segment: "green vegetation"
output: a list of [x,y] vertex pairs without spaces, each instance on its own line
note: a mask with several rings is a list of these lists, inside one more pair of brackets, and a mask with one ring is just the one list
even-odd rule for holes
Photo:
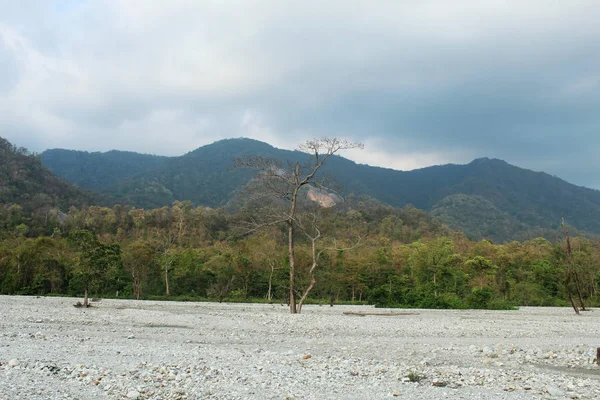
[[410,382],[417,383],[424,379],[425,377],[413,371],[410,371],[407,376]]
[[168,157],[113,150],[104,153],[56,149],[52,149],[42,152],[41,159],[43,164],[58,176],[79,187],[91,190],[105,190],[130,178],[140,173],[150,171],[162,165],[168,161]]
[[99,197],[79,189],[54,176],[49,170],[42,166],[40,160],[23,148],[16,148],[4,139],[0,137],[0,230],[10,230],[22,235],[37,236],[43,234],[51,234],[53,230],[65,216],[63,212],[71,206],[81,207],[99,202]]
[[[559,225],[563,212],[573,228],[583,233],[600,234],[600,191],[575,186],[548,174],[521,169],[496,159],[478,159],[467,165],[444,165],[406,172],[357,164],[336,155],[328,161],[327,172],[343,185],[343,193],[369,196],[383,203],[396,207],[412,206],[429,211],[453,229],[462,231],[473,240],[485,238],[498,242],[525,240],[541,237],[554,241],[560,237]],[[169,158],[122,152],[93,153],[57,150],[48,150],[41,155],[43,163],[58,175],[82,187],[96,190],[114,199],[113,204],[127,204],[148,209],[171,205],[175,201],[189,200],[195,205],[235,208],[240,199],[239,191],[252,175],[252,171],[242,170],[232,171],[234,158],[255,155],[287,161],[305,161],[307,154],[277,149],[265,143],[247,139],[228,139],[205,146],[182,156]]]
[[[167,206],[145,209],[127,205],[101,206],[88,194],[59,180],[41,166],[37,158],[2,141],[0,225],[0,294],[84,296],[86,291],[93,297],[153,298],[181,300],[256,301],[286,302],[289,294],[289,265],[286,227],[275,225],[249,235],[244,221],[258,221],[265,205],[247,201],[238,193],[235,206],[212,208],[194,205],[191,201],[175,201]],[[351,195],[334,207],[316,211],[321,239],[316,243],[317,251],[323,251],[316,274],[316,285],[307,299],[309,303],[367,303],[382,307],[463,308],[512,309],[516,306],[567,306],[568,300],[566,286],[566,251],[562,240],[550,241],[540,238],[496,244],[486,240],[471,240],[461,233],[451,230],[437,219],[412,206],[391,207],[365,195]],[[574,281],[587,305],[597,305],[600,274],[600,240],[582,236],[571,238]],[[312,250],[310,237],[300,230],[295,234],[296,280],[300,297],[311,281]],[[490,201],[473,196],[457,196],[456,202],[476,202],[485,208]],[[302,195],[301,214],[311,206]],[[354,242],[358,234],[362,239],[358,247],[344,245]],[[36,194],[45,194],[44,201],[36,201]]]
[[[46,227],[27,226],[27,233],[16,229],[4,229],[0,235],[0,293],[39,295],[58,294],[82,296],[87,288],[94,297],[156,298],[196,301],[202,299],[226,301],[265,301],[271,279],[273,302],[286,302],[288,292],[286,230],[275,227],[257,235],[243,236],[238,222],[249,214],[227,214],[223,210],[194,207],[189,203],[176,202],[173,206],[150,210],[143,210],[127,206],[70,208],[65,221],[49,236],[31,234],[46,231]],[[391,208],[363,198],[352,198],[334,210],[327,210],[321,216],[321,229],[326,236],[343,242],[359,231],[365,238],[357,249],[324,253],[317,273],[318,283],[311,294],[311,302],[327,304],[331,301],[353,303],[366,302],[383,307],[465,308],[509,309],[517,305],[544,306],[567,304],[565,281],[566,262],[564,246],[541,239],[496,245],[486,241],[470,241],[461,234],[449,230],[423,212],[413,208]],[[578,237],[573,239],[574,259],[584,296],[588,304],[598,304],[598,280],[600,276],[600,241]],[[298,234],[296,254],[298,288],[308,287],[311,260],[309,241]],[[165,270],[169,275],[170,296],[165,295]],[[170,234],[174,239],[167,253],[164,241]]]

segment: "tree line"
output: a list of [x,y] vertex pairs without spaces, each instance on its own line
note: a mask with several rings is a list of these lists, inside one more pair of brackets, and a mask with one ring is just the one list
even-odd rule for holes
[[[6,203],[0,207],[0,294],[92,296],[149,299],[288,302],[290,292],[288,239],[289,231],[286,225],[271,225],[248,235],[247,223],[258,219],[257,208],[243,207],[234,212],[197,206],[177,201],[172,206],[148,210],[118,205],[111,208],[95,206],[71,208],[65,213],[50,209],[44,219],[33,218],[18,205]],[[597,305],[600,274],[600,240],[581,237],[570,238],[570,261],[563,241],[553,243],[541,238],[526,241],[495,244],[487,240],[471,241],[464,234],[452,231],[424,212],[413,207],[395,208],[383,205],[367,197],[351,196],[334,207],[302,210],[298,218],[308,228],[295,231],[295,280],[297,294],[301,299],[315,279],[308,301],[323,303],[367,303],[379,306],[441,308],[510,308],[516,306],[568,306],[568,285],[577,285],[585,304]],[[567,281],[567,264],[576,273]],[[314,268],[314,253],[319,253],[318,268]]]

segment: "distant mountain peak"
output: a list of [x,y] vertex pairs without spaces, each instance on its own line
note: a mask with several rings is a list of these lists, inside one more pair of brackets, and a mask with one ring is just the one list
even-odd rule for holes
[[[600,234],[600,192],[576,186],[550,175],[517,167],[497,158],[482,157],[461,165],[452,164],[435,166],[409,171],[400,171],[354,163],[340,156],[331,158],[323,171],[341,185],[341,193],[370,196],[383,203],[399,207],[411,204],[420,209],[432,211],[451,227],[463,230],[473,238],[487,237],[497,241],[516,239],[527,231],[544,232],[555,232],[564,212],[570,224],[583,231]],[[227,204],[253,175],[251,170],[233,170],[233,158],[254,155],[286,161],[305,161],[308,154],[280,149],[259,140],[241,137],[221,140],[201,147],[183,156],[166,158],[140,157],[127,154],[110,154],[100,157],[91,153],[78,155],[74,154],[50,157],[52,153],[43,155],[42,161],[58,175],[81,186],[112,194],[120,202],[148,208],[165,206],[176,200],[189,200],[196,204],[215,207]],[[322,205],[331,204],[325,194],[312,192],[308,197]]]
[[188,155],[195,155],[212,152],[221,149],[225,149],[228,151],[235,151],[247,148],[252,148],[275,149],[275,147],[265,142],[254,139],[243,137],[233,138],[222,139],[199,147],[185,154]]
[[476,165],[481,164],[479,165],[492,164],[500,164],[511,165],[505,161],[501,159],[485,157],[475,158],[471,163],[468,164]]

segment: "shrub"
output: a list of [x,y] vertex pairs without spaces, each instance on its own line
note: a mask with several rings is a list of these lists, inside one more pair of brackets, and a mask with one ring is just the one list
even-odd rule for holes
[[467,303],[470,308],[477,309],[487,309],[491,300],[493,297],[493,292],[488,288],[483,288],[479,289],[473,289],[471,294],[467,298]]
[[424,379],[425,377],[413,371],[410,371],[407,376],[410,382],[415,382],[417,383]]

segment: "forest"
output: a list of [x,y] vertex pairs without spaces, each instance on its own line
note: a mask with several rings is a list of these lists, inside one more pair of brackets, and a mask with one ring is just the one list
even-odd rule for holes
[[[448,164],[407,171],[400,171],[355,163],[337,154],[330,158],[324,171],[339,183],[341,194],[345,197],[350,194],[370,196],[385,204],[395,207],[413,206],[431,213],[453,229],[461,231],[474,241],[486,238],[498,243],[514,240],[529,240],[541,236],[553,241],[561,237],[560,227],[561,215],[565,214],[574,234],[600,235],[600,191],[577,186],[550,175],[513,166],[501,160],[482,158],[465,165]],[[103,205],[128,204],[141,208],[150,209],[173,205],[174,200],[191,201],[195,205],[232,208],[231,203],[242,185],[252,178],[251,171],[241,169],[233,170],[233,159],[250,155],[259,156],[284,162],[306,162],[306,153],[278,149],[266,143],[248,139],[239,138],[223,140],[200,147],[184,155],[176,157],[163,157],[116,151],[97,153],[55,149],[46,151],[40,155],[41,162],[57,176],[104,197]]]
[[[91,296],[148,299],[286,302],[288,290],[285,228],[275,226],[246,236],[239,221],[248,219],[247,213],[229,214],[222,209],[194,207],[188,202],[175,202],[172,206],[146,210],[127,206],[71,208],[64,216],[57,214],[49,217],[43,228],[30,226],[31,221],[18,205],[3,207],[0,216],[0,294],[82,296],[86,288]],[[317,245],[324,250],[316,272],[317,283],[308,301],[320,303],[365,303],[389,307],[510,309],[515,306],[568,306],[566,291],[566,250],[563,242],[553,243],[541,238],[528,241],[494,244],[487,240],[470,241],[461,233],[452,231],[422,211],[412,207],[392,208],[367,198],[349,198],[339,208],[321,210],[318,216],[322,239]],[[600,240],[577,237],[572,239],[573,263],[586,304],[598,305],[598,281],[600,277]],[[309,268],[312,262],[310,240],[299,235],[296,249],[298,286],[300,292],[310,284]],[[339,250],[331,243],[352,243],[357,234],[363,238],[359,245],[349,250]]]
[[412,206],[392,207],[366,195],[349,195],[326,206],[319,206],[319,197],[331,198],[324,192],[299,191],[295,233],[291,235],[286,224],[262,224],[260,229],[254,229],[252,222],[259,221],[280,204],[266,204],[263,198],[255,202],[242,191],[225,207],[213,208],[177,200],[167,206],[143,209],[130,204],[105,206],[97,197],[57,178],[44,168],[36,156],[2,141],[0,148],[3,163],[0,172],[0,294],[84,296],[147,299],[202,300],[287,303],[290,297],[290,254],[288,245],[293,237],[295,251],[294,290],[302,301],[323,304],[356,303],[390,307],[511,309],[517,306],[569,306],[569,292],[575,294],[578,302],[591,306],[599,304],[598,283],[600,276],[600,239],[592,236],[575,236],[577,231],[567,225],[567,230],[573,233],[569,250],[558,220],[555,241],[542,238],[495,243],[487,239],[471,240],[464,233],[450,228],[434,216]]

